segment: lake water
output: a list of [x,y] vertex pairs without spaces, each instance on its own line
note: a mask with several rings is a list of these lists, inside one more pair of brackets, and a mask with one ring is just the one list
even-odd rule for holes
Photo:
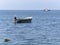
[[[46,12],[45,12],[41,10],[0,10],[0,45],[60,45],[60,10],[54,10]],[[16,16],[18,18],[22,18],[32,16],[33,18],[32,19],[32,23],[28,23],[14,24],[14,18],[13,20],[14,16]],[[10,40],[9,42],[4,42],[5,37],[6,38]]]

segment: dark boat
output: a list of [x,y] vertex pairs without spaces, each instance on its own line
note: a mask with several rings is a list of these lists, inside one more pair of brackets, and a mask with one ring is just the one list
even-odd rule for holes
[[15,17],[14,16],[15,23],[31,23],[32,17],[27,17],[22,19],[18,19]]

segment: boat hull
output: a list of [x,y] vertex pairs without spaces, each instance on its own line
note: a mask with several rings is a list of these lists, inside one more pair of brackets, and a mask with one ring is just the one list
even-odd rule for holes
[[19,23],[31,23],[31,20],[33,19],[17,19],[16,22]]
[[28,17],[20,19],[17,19],[15,16],[14,19],[15,23],[31,23],[32,17]]

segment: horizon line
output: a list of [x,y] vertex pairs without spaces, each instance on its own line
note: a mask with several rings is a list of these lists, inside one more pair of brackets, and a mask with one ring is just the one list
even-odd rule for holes
[[[60,10],[60,9],[47,9],[50,10]],[[9,10],[7,9],[0,9],[1,10]],[[16,10],[14,9],[8,9],[11,10]],[[43,9],[38,9],[41,10],[45,10]],[[28,9],[24,9],[24,10],[28,10]],[[29,10],[33,10],[31,9],[29,9]]]

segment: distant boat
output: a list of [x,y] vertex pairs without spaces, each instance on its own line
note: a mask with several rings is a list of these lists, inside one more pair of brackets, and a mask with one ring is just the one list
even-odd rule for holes
[[15,23],[31,23],[32,17],[28,17],[20,19],[17,19],[15,16],[14,19]]
[[49,11],[50,11],[50,10],[46,8],[47,9],[42,10],[46,12]]

